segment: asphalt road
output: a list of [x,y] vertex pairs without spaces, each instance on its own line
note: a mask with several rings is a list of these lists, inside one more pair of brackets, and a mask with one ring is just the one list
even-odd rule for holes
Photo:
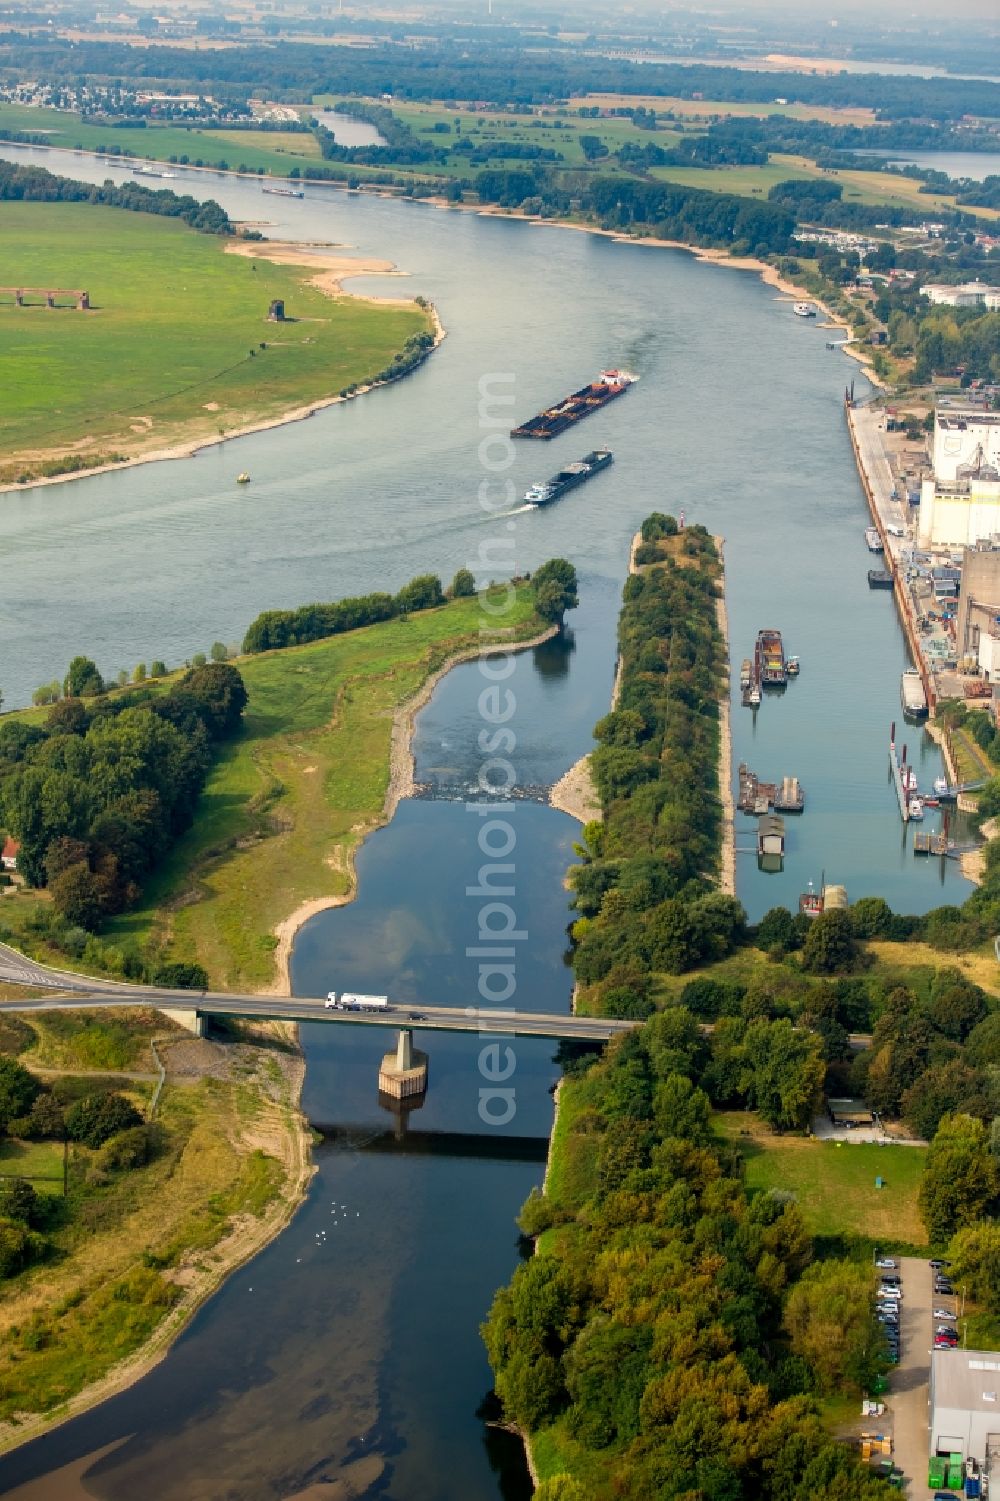
[[893,1418],[894,1459],[906,1478],[909,1501],[928,1496],[927,1477],[929,1450],[929,1407],[930,1349],[932,1342],[933,1277],[927,1261],[916,1258],[901,1258],[900,1270],[903,1295],[900,1319],[900,1363],[892,1374],[890,1382],[890,1401]]
[[100,980],[43,966],[5,945],[0,945],[0,980],[48,990],[52,993],[39,999],[0,1001],[0,1011],[23,1012],[137,1005],[194,1010],[205,1016],[258,1017],[296,1022],[320,1021],[332,1024],[386,1028],[412,1027],[422,1031],[451,1031],[496,1036],[533,1036],[552,1039],[604,1041],[642,1025],[635,1021],[510,1011],[499,1008],[426,1006],[393,1006],[376,1013],[344,1012],[325,1007],[325,998],[265,996],[179,990]]

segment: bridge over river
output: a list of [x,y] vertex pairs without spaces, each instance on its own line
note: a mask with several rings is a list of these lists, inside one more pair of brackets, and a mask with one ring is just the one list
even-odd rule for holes
[[636,1021],[520,1011],[484,1006],[453,1007],[424,1003],[417,1005],[392,1005],[378,1012],[352,1012],[326,1007],[325,997],[299,997],[172,989],[102,979],[45,966],[14,949],[0,943],[0,981],[46,992],[42,996],[0,1000],[0,1012],[28,1013],[38,1011],[137,1006],[154,1006],[195,1034],[203,1036],[205,1019],[217,1017],[324,1023],[337,1026],[376,1027],[396,1032],[394,1064],[387,1053],[380,1079],[391,1080],[394,1073],[426,1076],[426,1058],[412,1049],[412,1030],[473,1033],[486,1038],[530,1037],[605,1042],[642,1024]]

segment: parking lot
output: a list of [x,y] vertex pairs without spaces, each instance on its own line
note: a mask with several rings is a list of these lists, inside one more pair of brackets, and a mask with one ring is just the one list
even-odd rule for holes
[[[918,1258],[894,1258],[897,1267],[884,1269],[888,1279],[898,1278],[899,1299],[880,1295],[879,1303],[895,1304],[898,1318],[898,1363],[890,1372],[887,1404],[891,1420],[895,1463],[906,1479],[906,1493],[911,1499],[928,1497],[927,1476],[929,1453],[929,1388],[931,1352],[939,1328],[956,1328],[957,1302],[953,1294],[935,1291],[935,1273],[926,1260]],[[894,1327],[890,1314],[882,1313],[888,1328]]]

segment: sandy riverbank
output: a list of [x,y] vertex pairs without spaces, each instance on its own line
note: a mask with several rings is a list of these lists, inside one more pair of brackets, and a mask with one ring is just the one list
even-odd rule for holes
[[[27,1415],[18,1422],[0,1425],[0,1453],[12,1450],[107,1400],[138,1382],[163,1360],[192,1317],[232,1273],[263,1249],[287,1226],[305,1197],[313,1172],[310,1132],[298,1106],[306,1067],[301,1053],[281,1053],[275,1094],[262,1097],[262,1102],[243,1138],[248,1151],[261,1150],[279,1160],[286,1174],[281,1192],[258,1215],[235,1215],[224,1238],[206,1251],[194,1247],[184,1253],[168,1275],[181,1295],[146,1343],[52,1413]],[[167,1086],[214,1074],[220,1063],[205,1052],[220,1045],[183,1038],[160,1044],[160,1055],[165,1059]],[[296,1028],[280,1023],[273,1023],[291,1042]],[[73,1492],[39,1490],[38,1495],[64,1496]]]
[[[602,817],[602,809],[590,768],[590,752],[571,766],[554,785],[549,796],[550,805],[578,820],[582,824]],[[620,690],[622,665],[620,655],[617,659],[609,709],[614,710],[617,706]],[[641,532],[637,531],[633,536],[630,548],[628,570],[629,576],[637,571],[636,558],[638,548],[641,543]]]
[[[219,444],[310,418],[319,411],[365,395],[393,382],[372,380],[347,395],[324,396],[292,408],[275,417],[250,422],[219,435],[210,436],[200,415],[189,422],[189,434],[162,447],[138,448],[122,462],[109,463],[64,474],[35,478],[24,484],[0,484],[0,494],[32,490],[130,469],[142,464],[190,458]],[[363,297],[344,288],[344,281],[354,277],[373,275],[401,278],[407,276],[389,261],[345,255],[342,247],[317,245],[312,249],[304,242],[262,242],[228,241],[224,252],[280,264],[313,268],[316,272],[309,284],[330,298],[349,297],[375,304],[395,306],[409,306],[415,299],[398,297]],[[430,303],[426,307],[434,338],[430,353],[439,346],[447,334],[436,308]]]
[[[558,627],[553,626],[531,638],[507,643],[477,645],[452,655],[434,672],[430,674],[415,694],[396,707],[392,722],[389,781],[382,809],[377,818],[362,830],[363,839],[390,821],[400,801],[412,795],[415,788],[415,765],[412,743],[417,715],[430,699],[438,683],[455,666],[482,656],[507,652],[518,653],[542,644],[558,632]],[[275,951],[275,975],[272,982],[260,994],[290,995],[291,991],[290,958],[296,935],[304,923],[320,912],[346,905],[356,896],[357,882],[354,860],[357,846],[347,856],[345,865],[350,886],[345,893],[312,898],[302,903],[273,930],[278,941]],[[339,850],[331,854],[331,863],[338,858]]]
[[718,536],[714,539],[722,567],[720,590],[716,603],[717,623],[724,642],[726,667],[725,679],[719,701],[720,742],[719,753],[719,794],[723,820],[721,846],[720,889],[725,895],[736,896],[735,841],[735,810],[732,787],[732,756],[729,633],[725,590],[724,537]]

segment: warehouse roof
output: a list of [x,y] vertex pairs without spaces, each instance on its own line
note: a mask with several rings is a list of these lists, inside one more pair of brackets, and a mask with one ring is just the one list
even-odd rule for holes
[[933,1351],[932,1388],[935,1407],[975,1411],[1000,1412],[1000,1352],[954,1349]]

